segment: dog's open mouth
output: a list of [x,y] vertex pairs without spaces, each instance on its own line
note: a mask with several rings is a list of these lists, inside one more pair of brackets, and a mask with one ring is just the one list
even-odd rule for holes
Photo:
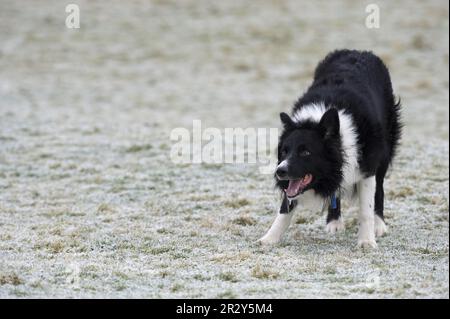
[[289,184],[287,189],[285,190],[287,197],[291,198],[295,197],[304,191],[305,188],[312,182],[313,178],[312,174],[308,174],[303,177],[304,178],[293,180],[289,180]]

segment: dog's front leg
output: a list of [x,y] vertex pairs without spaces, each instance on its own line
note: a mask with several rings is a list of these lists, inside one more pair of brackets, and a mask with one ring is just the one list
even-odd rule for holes
[[276,218],[268,232],[260,239],[257,241],[264,245],[269,245],[278,243],[281,239],[282,236],[288,228],[290,224],[293,214],[293,210],[298,202],[292,201],[290,204],[285,195],[284,196],[279,212],[276,217]]
[[359,216],[358,246],[363,247],[369,247],[376,248],[377,246],[375,239],[374,220],[375,217],[374,212],[374,201],[375,197],[376,183],[375,176],[371,176],[360,181],[357,186],[358,190],[359,200],[360,203]]

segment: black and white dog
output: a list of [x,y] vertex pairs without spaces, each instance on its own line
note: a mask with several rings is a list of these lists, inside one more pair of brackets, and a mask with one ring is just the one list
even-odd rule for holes
[[358,245],[364,247],[377,247],[375,237],[384,235],[387,229],[383,217],[384,197],[383,183],[386,173],[395,154],[401,134],[400,104],[395,101],[389,73],[382,60],[370,52],[339,50],[329,54],[316,68],[313,83],[307,91],[294,105],[292,117],[284,113],[280,114],[284,129],[280,137],[278,148],[278,165],[275,176],[277,185],[284,193],[280,210],[272,226],[265,236],[260,239],[261,244],[273,244],[279,242],[282,235],[288,227],[297,204],[315,203],[328,205],[328,213],[326,231],[333,233],[344,229],[340,208],[341,197],[359,197],[359,222]]

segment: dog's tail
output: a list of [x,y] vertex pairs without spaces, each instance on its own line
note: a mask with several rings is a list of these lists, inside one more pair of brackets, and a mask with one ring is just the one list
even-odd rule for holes
[[402,133],[403,125],[401,118],[401,108],[402,106],[400,97],[396,102],[393,96],[393,103],[390,109],[390,116],[389,134],[391,149],[391,157],[390,155],[391,160],[396,154],[400,141]]

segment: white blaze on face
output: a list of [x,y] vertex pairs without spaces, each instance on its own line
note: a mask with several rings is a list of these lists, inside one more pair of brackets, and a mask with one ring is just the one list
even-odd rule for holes
[[286,168],[288,165],[288,161],[286,160],[282,161],[277,167],[277,169],[282,168]]

